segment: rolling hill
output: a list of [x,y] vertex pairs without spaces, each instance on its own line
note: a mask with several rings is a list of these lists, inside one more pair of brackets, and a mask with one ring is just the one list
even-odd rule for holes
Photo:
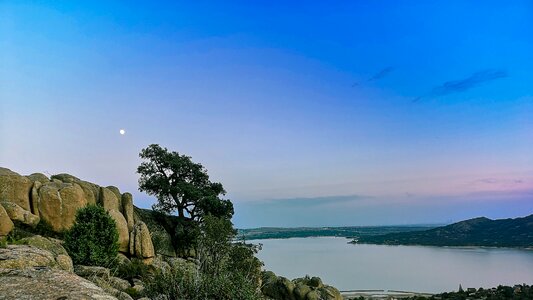
[[375,244],[398,245],[420,245],[443,246],[478,246],[501,247],[533,247],[533,214],[522,218],[492,220],[485,217],[481,217],[467,220],[444,226],[422,231],[404,232],[390,233],[381,235],[361,236],[354,239],[353,243]]

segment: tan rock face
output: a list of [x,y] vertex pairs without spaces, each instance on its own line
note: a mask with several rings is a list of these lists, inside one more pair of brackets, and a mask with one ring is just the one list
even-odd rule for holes
[[0,248],[0,268],[15,269],[22,269],[30,267],[47,266],[53,268],[59,268],[59,267],[52,253],[48,251],[31,246],[25,245],[8,245],[7,248]]
[[41,173],[34,173],[32,174],[27,176],[25,176],[33,182],[35,182],[37,181],[41,183],[45,183],[50,181],[50,179],[45,175]]
[[38,191],[37,205],[41,219],[47,222],[52,227],[54,231],[60,232],[69,229],[74,223],[77,210],[87,205],[87,201],[85,197],[82,189],[78,184],[72,183],[63,183],[51,182],[43,185]]
[[33,182],[25,176],[22,176],[6,168],[0,168],[0,201],[8,201],[14,203],[18,205],[24,209],[29,211],[31,210],[29,197],[31,189]]
[[88,205],[94,205],[98,203],[99,195],[99,186],[96,185],[92,183],[84,181],[80,181],[76,183],[82,188],[82,189],[85,195],[86,200]]
[[58,267],[61,269],[71,272],[73,272],[73,264],[72,260],[66,251],[61,244],[61,241],[50,238],[43,237],[38,235],[20,239],[18,243],[31,246],[50,252],[53,256]]
[[129,232],[126,220],[122,214],[118,211],[114,210],[107,211],[110,215],[115,221],[117,229],[119,236],[119,251],[121,252],[128,253],[129,249],[129,238],[130,240]]
[[85,278],[94,277],[99,277],[108,280],[110,276],[110,270],[104,267],[92,266],[77,265],[74,267],[74,271],[76,274]]
[[113,186],[107,186],[106,188],[110,190],[115,195],[117,200],[118,200],[119,211],[122,212],[121,198],[121,194],[119,189],[117,187]]
[[100,188],[98,185],[85,181],[81,180],[78,178],[69,174],[62,174],[53,175],[52,180],[59,180],[65,183],[75,183],[79,185],[83,190],[88,204],[96,204],[99,198]]
[[119,200],[116,196],[110,189],[101,186],[100,191],[100,200],[101,204],[104,208],[106,211],[115,210],[120,211],[120,206]]
[[110,295],[91,282],[70,272],[40,267],[42,268],[31,268],[20,270],[0,269],[0,299],[81,299],[116,300],[117,298]]
[[25,210],[18,205],[11,202],[0,201],[0,205],[3,206],[9,217],[13,221],[17,221],[30,226],[35,227],[39,223],[40,219],[39,217],[26,210]]
[[74,183],[80,181],[80,179],[72,175],[64,173],[60,173],[62,174],[58,174],[51,176],[51,179],[57,179],[65,183]]
[[135,257],[147,259],[154,257],[155,253],[149,230],[144,222],[140,221],[135,224],[133,231],[130,234],[130,254]]
[[130,231],[132,231],[134,226],[134,217],[133,202],[132,195],[129,193],[125,193],[121,195],[122,205],[122,210],[123,214],[126,219],[129,232]]
[[0,237],[2,237],[6,236],[13,230],[14,226],[14,225],[4,208],[0,204]]

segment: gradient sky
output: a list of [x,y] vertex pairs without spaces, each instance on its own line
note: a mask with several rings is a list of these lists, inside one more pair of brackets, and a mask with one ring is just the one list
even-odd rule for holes
[[23,174],[42,172],[53,174],[67,172],[86,180],[132,192],[137,206],[150,207],[154,199],[137,191],[138,152],[152,142],[191,156],[206,166],[212,179],[223,183],[236,209],[234,223],[239,227],[278,226],[313,226],[439,223],[483,215],[494,218],[522,216],[533,213],[533,1],[315,1],[298,2],[274,1],[197,1],[139,2],[85,1],[1,1],[0,6],[0,165]]

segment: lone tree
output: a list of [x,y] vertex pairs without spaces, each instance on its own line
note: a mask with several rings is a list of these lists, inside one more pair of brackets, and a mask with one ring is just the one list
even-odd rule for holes
[[153,209],[169,214],[176,212],[179,218],[183,220],[200,221],[207,214],[217,217],[231,219],[234,212],[232,202],[221,197],[226,193],[221,183],[211,182],[206,170],[201,164],[193,162],[189,156],[181,155],[177,152],[168,150],[156,144],[153,144],[142,150],[139,155],[143,161],[136,171],[140,174],[139,185],[139,190],[157,197],[158,203],[153,205]]

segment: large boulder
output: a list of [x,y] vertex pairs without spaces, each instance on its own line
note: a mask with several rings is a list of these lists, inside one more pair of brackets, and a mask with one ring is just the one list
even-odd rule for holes
[[64,173],[59,174],[53,175],[52,174],[51,179],[57,179],[65,183],[72,183],[79,182],[80,180],[80,179],[72,175]]
[[22,239],[18,241],[18,243],[35,247],[49,252],[53,255],[56,262],[61,269],[71,272],[73,272],[73,265],[72,260],[62,245],[60,240],[49,238],[43,237],[39,235],[28,237]]
[[321,295],[321,299],[328,300],[343,300],[343,298],[339,290],[332,286],[326,285],[321,288],[318,289]]
[[[130,234],[130,255],[134,256],[138,258],[146,259],[152,259],[155,255],[154,247],[153,246],[150,233],[145,223],[140,221],[135,224],[132,232]],[[145,261],[150,262],[150,260]]]
[[77,265],[74,267],[74,271],[76,274],[85,278],[98,277],[108,280],[110,277],[110,270],[107,268],[95,266],[89,266]]
[[75,265],[75,273],[79,276],[83,277],[88,280],[92,282],[102,289],[107,293],[115,297],[120,300],[134,300],[128,295],[122,291],[131,287],[128,281],[115,277],[111,276],[110,270],[102,267],[89,266]]
[[122,197],[120,191],[117,187],[113,186],[107,186],[106,188],[111,191],[115,195],[118,202],[119,211],[122,212],[122,208],[121,199]]
[[263,282],[261,290],[264,295],[272,299],[297,300],[342,300],[343,298],[338,290],[334,287],[323,284],[321,279],[318,277],[311,277],[307,276],[302,278],[298,278],[291,281],[283,277],[279,277],[270,271],[265,271],[261,273]]
[[262,273],[262,279],[263,285],[261,290],[264,295],[273,299],[280,300],[295,300],[294,292],[295,286],[293,282],[286,278],[281,276],[277,277],[273,272],[267,271]]
[[24,209],[30,211],[31,209],[29,196],[33,182],[28,178],[10,170],[6,168],[0,168],[0,201],[8,201],[14,203],[18,205]]
[[0,268],[7,269],[22,269],[36,267],[47,267],[55,269],[61,269],[67,271],[72,271],[72,262],[69,263],[65,261],[65,256],[55,255],[51,252],[34,246],[26,245],[7,245],[7,248],[0,248]]
[[24,209],[18,205],[14,203],[5,201],[0,201],[0,205],[4,208],[7,213],[12,221],[17,221],[30,226],[34,227],[39,223],[40,219],[39,217]]
[[100,190],[100,203],[104,208],[107,211],[111,210],[115,210],[120,211],[120,205],[121,207],[119,200],[113,191],[105,187],[101,187]]
[[64,183],[75,183],[79,185],[82,189],[85,195],[86,200],[88,204],[96,204],[99,198],[100,188],[98,185],[85,181],[81,180],[73,175],[63,173],[61,174],[53,175],[51,178],[54,180],[58,180]]
[[41,173],[34,173],[32,174],[27,176],[25,176],[33,182],[35,183],[36,182],[45,183],[50,181],[50,179],[45,175]]
[[43,184],[38,191],[38,199],[32,199],[37,202],[40,218],[50,225],[54,231],[61,232],[70,228],[74,223],[77,210],[87,205],[87,201],[81,187],[75,183],[62,183],[55,181]]
[[43,267],[35,267],[21,270],[5,269],[0,269],[0,300],[17,299],[29,300],[34,299],[52,299],[56,300],[63,299],[65,300],[70,299],[118,300],[117,298],[110,295],[102,289],[91,282],[70,272]]
[[76,183],[81,187],[85,195],[86,200],[88,205],[94,205],[98,203],[100,187],[98,185],[85,181],[80,181]]
[[296,300],[306,300],[306,295],[310,292],[312,291],[310,287],[306,285],[301,283],[297,283],[294,290],[293,291],[294,296]]
[[129,193],[125,193],[121,195],[122,206],[122,210],[123,214],[126,219],[129,232],[133,230],[134,223],[134,216],[133,199],[131,194]]
[[0,239],[1,239],[6,236],[13,230],[14,226],[14,225],[9,216],[3,207],[3,206],[0,205]]
[[109,214],[113,219],[115,221],[119,237],[119,251],[121,252],[128,253],[129,249],[129,242],[130,236],[126,220],[122,214],[119,211],[115,210],[109,210],[108,212]]

